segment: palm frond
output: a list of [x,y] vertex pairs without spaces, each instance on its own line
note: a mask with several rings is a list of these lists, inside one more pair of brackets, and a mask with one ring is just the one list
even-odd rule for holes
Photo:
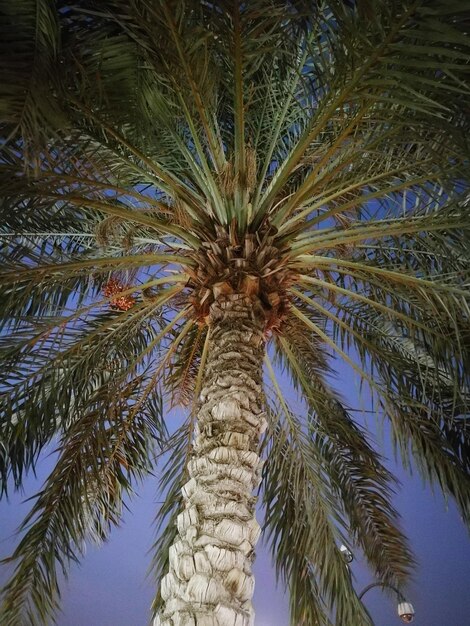
[[[407,306],[403,320],[389,315],[364,302],[349,303],[344,300],[322,304],[302,295],[318,314],[322,313],[331,321],[338,343],[328,339],[339,354],[348,360],[344,350],[354,346],[362,366],[356,369],[368,385],[377,401],[377,405],[391,421],[395,439],[401,448],[404,461],[411,454],[430,482],[437,481],[442,489],[455,497],[464,517],[468,518],[468,476],[466,472],[466,460],[468,456],[468,437],[460,417],[468,412],[469,383],[468,378],[468,322],[462,314],[461,299],[445,292],[432,302],[429,289],[416,304],[418,316]],[[424,453],[426,436],[432,453]],[[425,324],[417,326],[415,321],[420,315]],[[409,448],[409,442],[415,438],[415,443]],[[450,435],[451,441],[445,442],[446,435]],[[428,304],[427,311],[422,304]]]
[[165,386],[171,396],[170,404],[174,407],[179,405],[188,406],[194,401],[194,394],[196,383],[201,366],[201,360],[207,329],[201,326],[194,325],[185,341],[181,343],[171,362],[168,375]]
[[140,381],[136,378],[120,389],[112,380],[96,388],[88,404],[88,410],[68,430],[60,442],[58,463],[36,498],[36,502],[20,528],[26,531],[14,553],[7,561],[16,563],[14,574],[3,590],[3,602],[0,608],[2,623],[11,626],[22,625],[26,622],[36,625],[54,618],[60,597],[58,569],[66,576],[70,562],[78,561],[83,552],[84,540],[91,538],[100,542],[107,537],[112,526],[119,524],[123,503],[123,493],[131,493],[133,484],[148,474],[152,467],[152,457],[167,435],[162,420],[162,404],[157,399],[136,410],[134,404],[138,399]]
[[0,31],[0,56],[2,60],[0,69],[2,139],[7,142],[22,136],[24,150],[27,157],[37,167],[36,153],[45,147],[51,132],[61,129],[66,123],[66,115],[56,95],[62,91],[61,79],[63,73],[58,61],[60,50],[60,30],[58,17],[55,8],[46,0],[35,2],[28,0],[21,0],[13,6],[7,2],[2,2],[2,23]]
[[304,434],[301,424],[293,414],[282,410],[284,425],[275,420],[276,412],[270,418],[277,427],[272,432],[268,446],[267,460],[263,469],[263,494],[265,509],[265,528],[278,574],[289,587],[291,602],[291,622],[298,624],[329,624],[329,616],[334,610],[337,623],[370,624],[368,617],[353,588],[350,572],[339,549],[343,537],[338,526],[344,526],[341,511],[331,490],[329,482],[321,468],[315,448]]
[[[1,430],[3,443],[1,461],[2,493],[6,488],[8,476],[12,474],[16,486],[21,485],[23,472],[33,466],[40,451],[57,433],[66,432],[86,408],[97,388],[114,375],[123,384],[140,371],[147,369],[152,376],[152,369],[157,367],[154,350],[158,353],[158,349],[180,317],[173,316],[169,323],[161,312],[154,312],[155,301],[140,307],[119,313],[110,312],[91,315],[85,320],[81,318],[83,310],[67,318],[43,319],[42,326],[24,319],[14,336],[4,337],[2,343],[3,368],[0,383],[2,390],[2,413]],[[145,403],[152,390],[152,386],[144,386],[144,379],[138,379],[142,382],[141,401]]]
[[169,552],[177,536],[177,517],[183,508],[183,499],[181,490],[188,478],[186,467],[192,452],[193,420],[189,419],[170,437],[171,455],[162,468],[159,484],[159,492],[165,494],[165,499],[160,507],[155,520],[157,537],[152,547],[153,555],[151,565],[152,578],[156,581],[157,591],[152,607],[154,614],[158,612],[161,604],[160,587],[160,581],[168,570]]
[[373,449],[362,431],[322,379],[316,367],[315,360],[318,350],[308,353],[304,344],[299,345],[289,336],[279,339],[279,353],[295,385],[300,391],[309,408],[307,423],[310,436],[325,471],[330,477],[332,488],[339,499],[347,517],[351,538],[358,543],[363,550],[378,579],[399,587],[405,583],[414,560],[400,527],[398,514],[391,505],[395,480],[383,464],[379,456]]
[[[406,337],[389,323],[373,318],[363,325],[363,334],[372,338],[379,349],[383,349],[386,359],[374,358],[372,362],[375,374],[382,390],[382,398],[377,402],[390,422],[395,443],[400,452],[405,466],[409,467],[412,458],[426,480],[438,484],[443,492],[454,497],[464,519],[468,522],[470,499],[470,480],[468,475],[469,439],[465,417],[469,409],[468,351],[453,356],[445,342],[440,336],[433,345],[426,335],[419,337]],[[466,328],[462,346],[468,345]]]
[[[387,156],[405,161],[412,167],[410,146],[397,142],[396,154],[388,149],[404,130],[404,119],[408,121],[410,134],[416,137],[421,130],[426,139],[424,150],[434,150],[429,157],[436,161],[435,145],[449,149],[449,158],[456,141],[462,146],[461,125],[469,124],[460,106],[467,92],[464,80],[454,92],[456,81],[442,66],[443,57],[423,58],[429,51],[422,44],[423,39],[431,39],[439,22],[443,29],[439,38],[442,48],[461,57],[448,72],[463,73],[468,55],[468,43],[442,3],[436,3],[432,18],[424,8],[410,2],[401,5],[377,3],[376,19],[363,24],[360,14],[339,3],[324,4],[323,23],[332,26],[327,35],[320,33],[311,46],[311,51],[306,64],[305,79],[320,82],[320,88],[310,90],[311,96],[304,109],[305,123],[297,125],[298,133],[293,135],[289,158],[281,164],[262,202],[266,205],[272,202],[295,168],[318,146],[319,155],[314,157],[314,167],[305,168],[301,178],[301,184],[287,200],[276,220],[283,218],[310,195],[324,174],[337,168],[346,171],[350,164],[355,174],[365,170],[372,158],[384,165],[383,153],[367,147],[368,138],[375,142],[383,134],[387,144]],[[417,72],[410,58],[424,60],[424,82],[416,81]],[[442,109],[442,94],[445,90],[449,95],[448,106]],[[433,80],[435,71],[442,72],[440,81]],[[335,20],[329,20],[326,15],[332,9]],[[357,111],[366,111],[352,123]],[[332,167],[330,157],[336,157]]]
[[[306,617],[313,614],[318,624],[328,623],[328,616],[334,611],[337,623],[370,624],[369,616],[358,599],[352,583],[351,574],[339,548],[344,539],[343,530],[347,527],[341,505],[338,501],[328,475],[308,432],[286,403],[268,358],[267,366],[274,389],[274,396],[276,403],[271,411],[271,431],[266,463],[263,469],[264,502],[266,509],[265,525],[277,571],[289,585],[292,599],[305,598],[304,606],[291,602],[291,623],[307,624]],[[311,596],[317,587],[320,596]],[[290,511],[292,516],[287,520],[285,511]],[[314,577],[310,583],[304,577]],[[291,571],[295,564],[299,569]]]

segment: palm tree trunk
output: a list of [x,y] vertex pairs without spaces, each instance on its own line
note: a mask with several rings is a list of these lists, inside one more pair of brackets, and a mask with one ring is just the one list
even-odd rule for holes
[[192,457],[188,469],[190,479],[182,489],[186,509],[178,516],[178,535],[169,552],[170,571],[162,580],[161,594],[164,601],[163,610],[155,621],[155,626],[252,626],[254,617],[252,602],[254,580],[251,570],[255,547],[261,531],[254,514],[256,498],[252,494],[260,479],[261,463],[258,453],[260,436],[266,426],[262,386],[262,368],[265,345],[263,333],[264,318],[260,304],[243,295],[233,294],[221,298],[212,305],[210,313],[210,342],[197,416],[197,425]]

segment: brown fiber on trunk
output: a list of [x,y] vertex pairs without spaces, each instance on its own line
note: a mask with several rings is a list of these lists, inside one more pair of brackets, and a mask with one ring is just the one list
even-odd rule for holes
[[262,386],[262,368],[265,346],[263,332],[265,321],[263,310],[257,299],[241,294],[224,294],[212,304],[210,311],[210,342],[198,408],[196,432],[193,453],[188,469],[190,479],[183,488],[185,508],[178,518],[178,536],[171,548],[169,556],[170,568],[162,582],[163,609],[155,621],[155,626],[252,626],[254,617],[252,602],[254,580],[251,571],[255,545],[261,531],[254,515],[255,499],[252,495],[260,480],[261,464],[259,456],[259,441],[266,424]]

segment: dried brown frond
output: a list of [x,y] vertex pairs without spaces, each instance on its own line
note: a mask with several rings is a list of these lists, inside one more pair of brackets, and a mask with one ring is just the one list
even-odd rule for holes
[[345,212],[344,213],[340,213],[335,215],[334,218],[336,223],[344,229],[348,228],[352,225],[355,220],[354,221],[354,216],[349,213]]
[[256,184],[257,176],[257,166],[256,151],[251,147],[249,145],[246,149],[246,186],[247,190],[251,193],[254,188]]
[[218,182],[222,191],[226,197],[233,197],[236,187],[238,183],[238,174],[235,176],[233,163],[231,161],[227,161],[224,166],[224,167],[220,174]]
[[102,220],[96,225],[95,230],[96,239],[97,243],[101,246],[106,246],[118,235],[119,227],[123,222],[122,218],[115,216],[111,216]]
[[174,202],[173,207],[172,221],[179,226],[188,229],[191,227],[191,220],[187,210],[187,207],[186,203],[178,198],[176,198]]
[[[311,373],[329,372],[328,357],[325,351],[325,345],[318,335],[306,332],[305,325],[295,316],[287,311],[276,334],[285,338],[291,348],[297,356],[302,358],[303,363],[307,364]],[[320,327],[324,325],[321,320],[316,320]]]
[[197,325],[190,333],[190,339],[182,345],[181,350],[177,352],[170,367],[170,372],[167,381],[171,394],[170,405],[174,407],[179,405],[183,406],[187,406],[192,402],[195,383],[197,379],[200,361],[205,334],[208,330],[203,325]]
[[127,251],[133,246],[134,240],[134,236],[136,232],[136,228],[131,226],[131,227],[127,229],[121,241],[123,248]]

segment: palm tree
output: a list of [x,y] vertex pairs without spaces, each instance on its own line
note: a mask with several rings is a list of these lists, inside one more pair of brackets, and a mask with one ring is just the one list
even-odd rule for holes
[[[156,518],[161,530],[155,546],[155,574],[161,585],[155,601],[155,623],[164,626],[247,626],[253,623],[251,565],[261,528],[256,521],[254,491],[261,482],[265,532],[280,578],[290,589],[292,624],[358,626],[371,623],[356,594],[339,546],[344,542],[362,549],[379,580],[403,588],[414,560],[390,500],[395,481],[331,383],[334,357],[346,361],[372,395],[376,416],[388,422],[395,447],[405,466],[415,463],[425,479],[456,500],[465,523],[470,521],[470,439],[465,420],[469,396],[469,318],[468,291],[470,218],[465,194],[468,162],[468,36],[463,18],[466,2],[442,0],[249,0],[159,0],[4,0],[0,27],[2,144],[1,149],[1,292],[2,400],[0,454],[1,493],[12,483],[17,489],[45,446],[57,445],[57,461],[23,525],[24,535],[10,560],[15,568],[4,590],[0,622],[5,626],[45,625],[57,613],[61,573],[81,557],[85,540],[104,540],[120,519],[124,500],[164,456],[160,487],[166,498]],[[172,430],[165,419],[167,407],[181,403],[188,407],[185,425]],[[287,379],[302,399],[301,416],[288,401]]]

